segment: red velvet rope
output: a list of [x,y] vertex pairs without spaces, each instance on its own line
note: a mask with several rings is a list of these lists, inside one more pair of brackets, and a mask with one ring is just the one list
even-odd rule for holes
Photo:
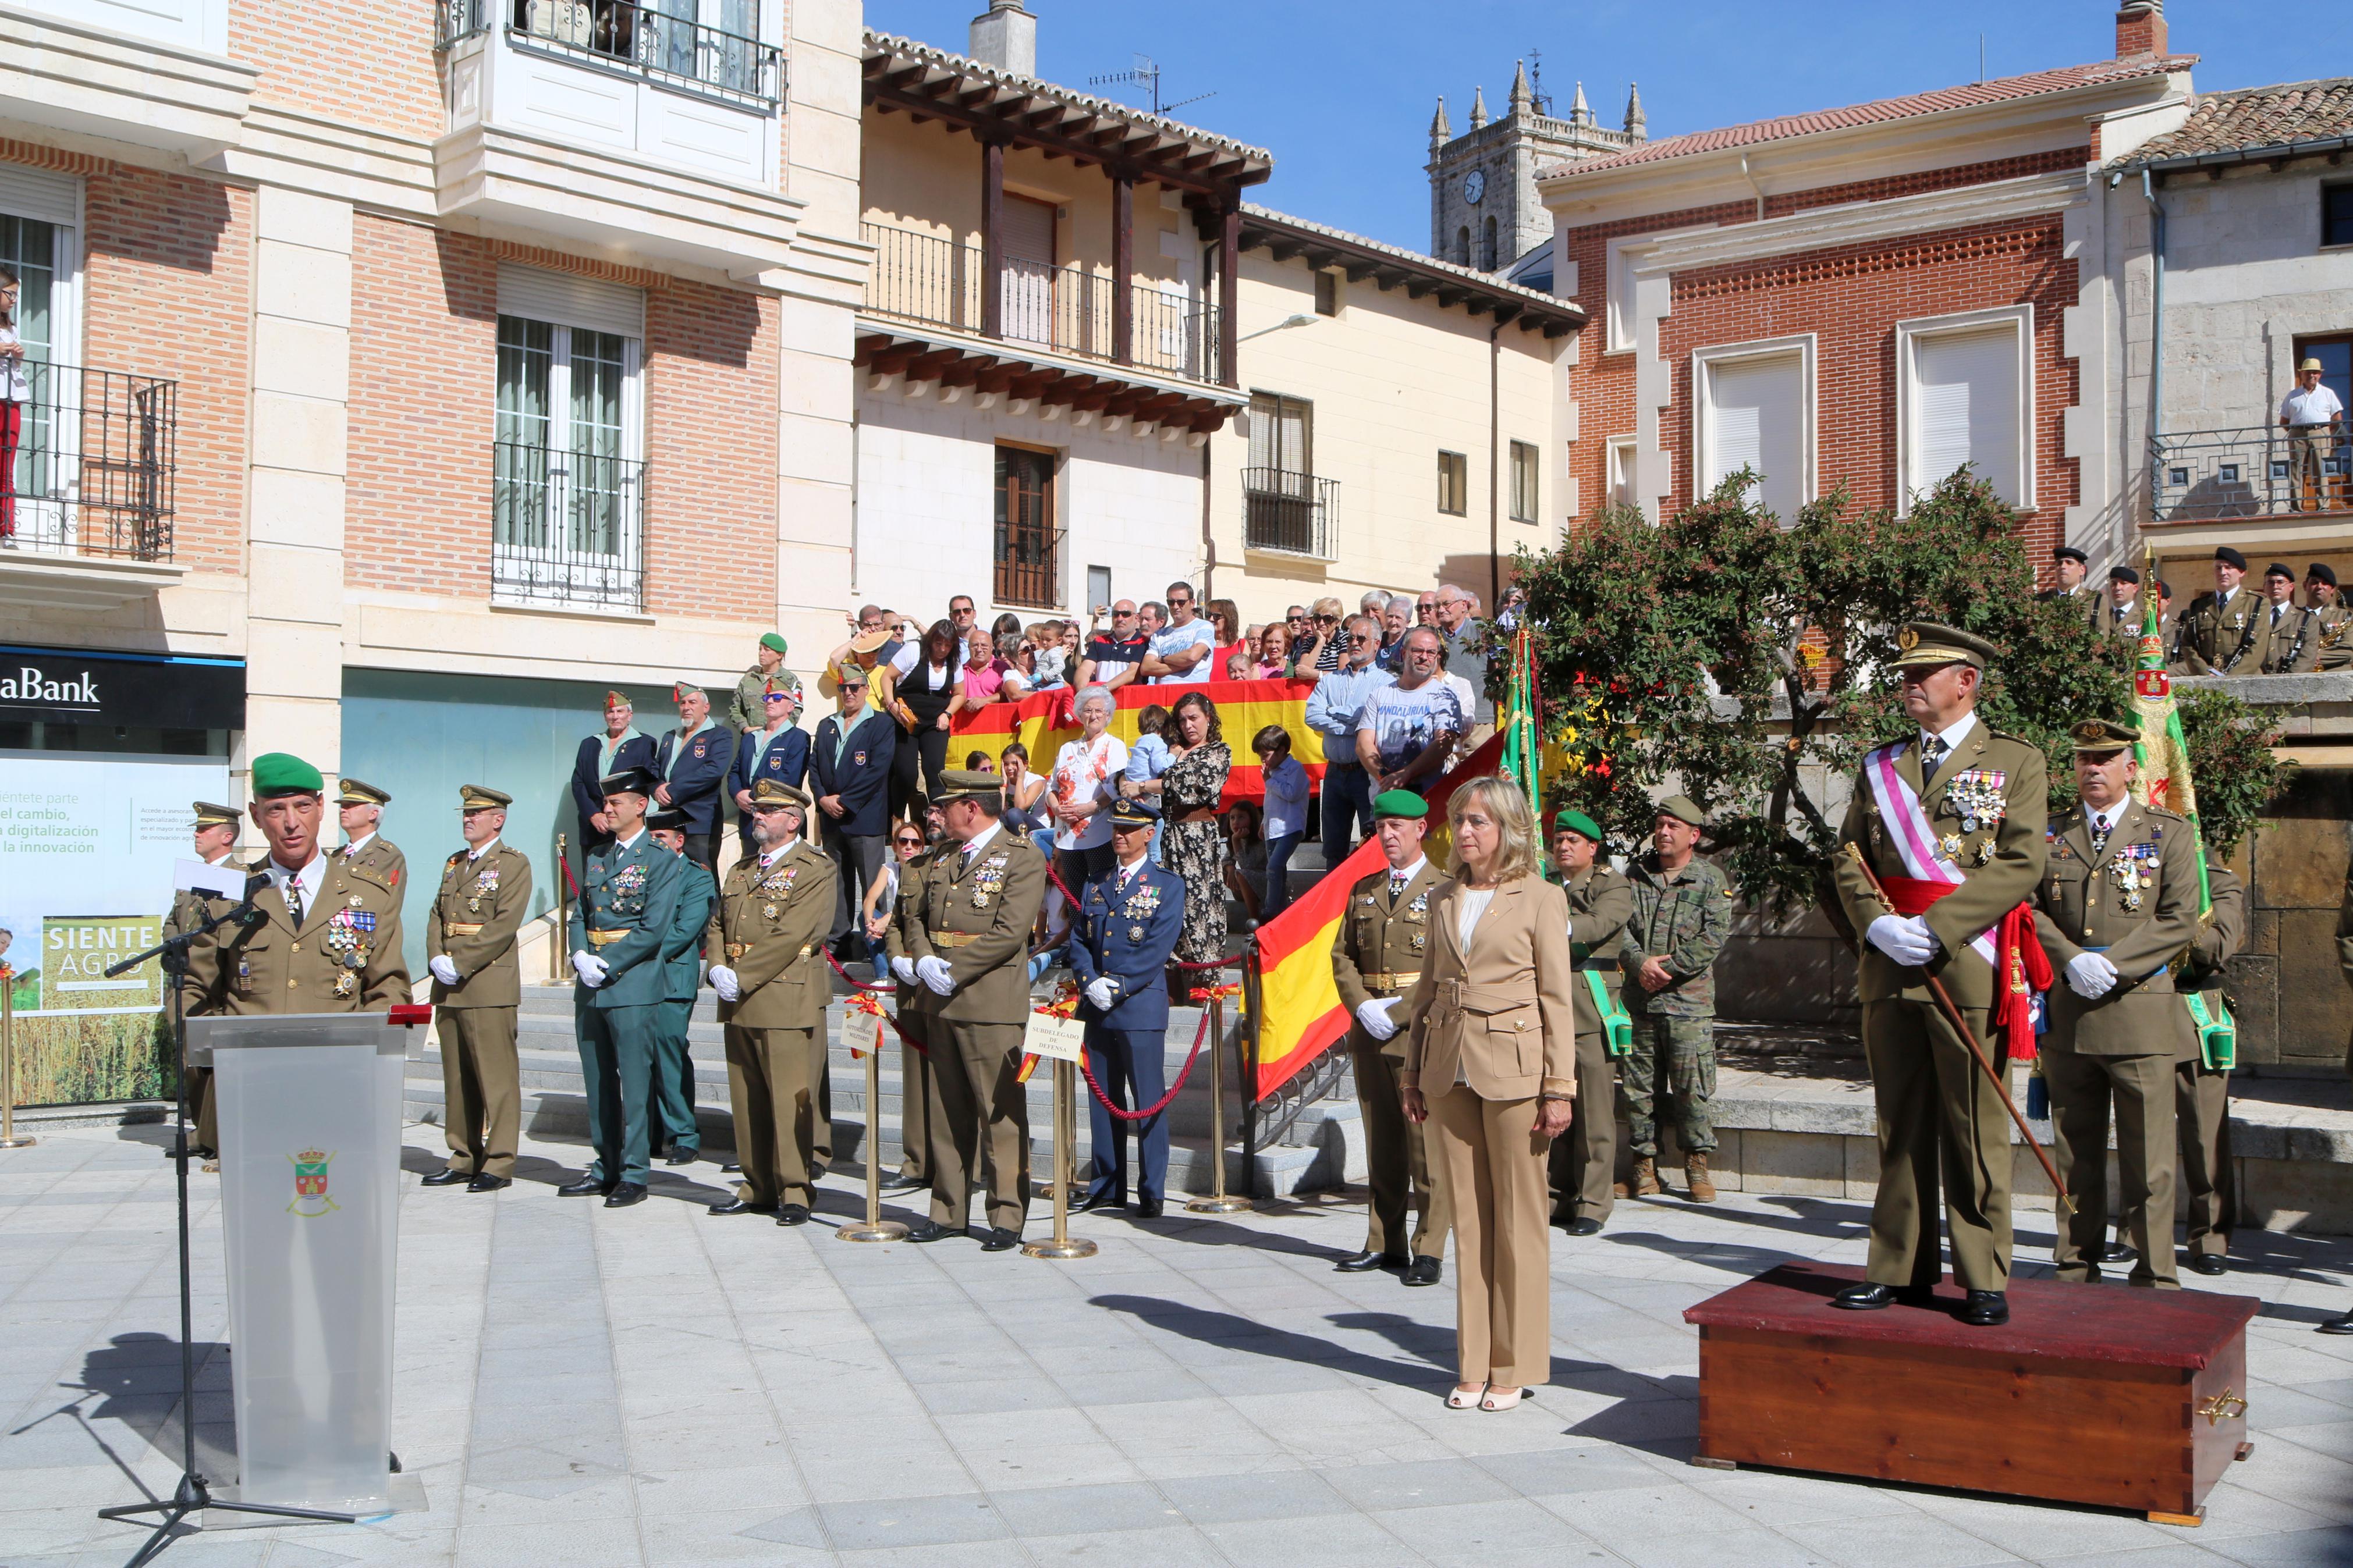
[[1133,1110],[1124,1110],[1109,1100],[1082,1055],[1079,1064],[1087,1083],[1095,1099],[1111,1116],[1124,1122],[1145,1121],[1159,1114],[1173,1101],[1184,1086],[1200,1054],[1208,1033],[1209,1015],[1204,1010],[1189,1057],[1175,1081],[1162,1097],[1149,1107]]

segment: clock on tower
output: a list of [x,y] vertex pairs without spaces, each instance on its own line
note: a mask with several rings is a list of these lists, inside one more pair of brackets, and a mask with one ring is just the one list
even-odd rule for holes
[[1462,184],[1462,196],[1466,203],[1476,205],[1482,198],[1486,179],[1482,170],[1473,169],[1465,175]]

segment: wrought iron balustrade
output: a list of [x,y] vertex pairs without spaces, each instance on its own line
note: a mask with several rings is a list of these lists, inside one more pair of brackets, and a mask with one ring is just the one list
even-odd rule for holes
[[695,20],[693,0],[640,5],[628,0],[438,0],[437,47],[443,49],[501,23],[514,39],[575,59],[585,65],[773,107],[783,98],[783,59],[779,47]]
[[2311,437],[2276,426],[2163,433],[2150,440],[2152,517],[2158,522],[2189,522],[2287,514],[2301,511],[2353,510],[2353,450],[2343,422]]
[[644,506],[648,464],[638,461],[516,442],[492,444],[492,596],[501,602],[638,610],[644,604]]
[[1248,549],[1294,554],[1322,560],[1334,559],[1333,531],[1336,517],[1336,481],[1304,472],[1253,466],[1243,470],[1245,544]]
[[0,515],[17,549],[58,554],[164,562],[173,559],[176,450],[177,382],[147,376],[28,360],[22,367],[29,397],[1,408],[0,448]]

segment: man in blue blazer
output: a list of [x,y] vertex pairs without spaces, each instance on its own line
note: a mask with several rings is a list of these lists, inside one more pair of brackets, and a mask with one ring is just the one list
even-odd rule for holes
[[721,811],[721,792],[735,755],[735,733],[711,720],[709,698],[699,687],[681,681],[672,689],[680,718],[680,727],[664,733],[657,752],[655,805],[678,810],[687,818],[685,858],[715,873],[716,838]]
[[899,731],[894,720],[869,706],[867,671],[851,663],[837,672],[840,711],[819,721],[811,752],[823,847],[835,861],[839,876],[836,916],[828,940],[838,959],[846,963],[868,955],[860,905],[887,856],[889,783]]
[[786,677],[770,677],[760,695],[765,722],[743,733],[738,742],[726,788],[738,808],[742,854],[748,858],[761,853],[753,839],[752,786],[763,777],[799,789],[803,786],[809,756],[808,735],[796,724],[799,709],[799,682]]
[[633,701],[625,692],[608,689],[606,700],[604,733],[585,738],[577,750],[571,790],[578,824],[576,837],[583,866],[588,855],[613,840],[612,820],[605,806],[600,780],[633,768],[652,771],[656,765],[656,743],[652,738],[633,728]]
[[[1149,849],[1161,813],[1145,801],[1122,799],[1112,809],[1113,868],[1083,889],[1069,950],[1070,963],[1082,992],[1078,1016],[1084,1025],[1090,1065],[1104,1094],[1128,1110],[1155,1102],[1165,1094],[1166,1033],[1169,1010],[1165,973],[1183,925],[1184,879],[1151,863]],[[1131,1125],[1138,1130],[1141,1159],[1134,1181],[1138,1218],[1157,1218],[1162,1214],[1169,1142],[1166,1111],[1138,1122],[1115,1119],[1090,1096],[1094,1179],[1080,1209],[1125,1206],[1129,1184],[1126,1133]]]

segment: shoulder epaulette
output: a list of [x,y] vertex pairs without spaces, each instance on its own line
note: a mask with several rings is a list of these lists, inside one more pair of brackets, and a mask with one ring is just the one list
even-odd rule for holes
[[375,887],[388,895],[396,895],[397,875],[388,870],[381,871],[363,863],[345,862],[344,874],[353,880]]
[[466,851],[460,850],[449,855],[445,862],[445,867],[457,865],[465,856]]
[[2181,822],[2189,820],[2183,815],[2156,805],[2144,803],[2142,806],[2143,811],[2150,816],[2174,822]]

